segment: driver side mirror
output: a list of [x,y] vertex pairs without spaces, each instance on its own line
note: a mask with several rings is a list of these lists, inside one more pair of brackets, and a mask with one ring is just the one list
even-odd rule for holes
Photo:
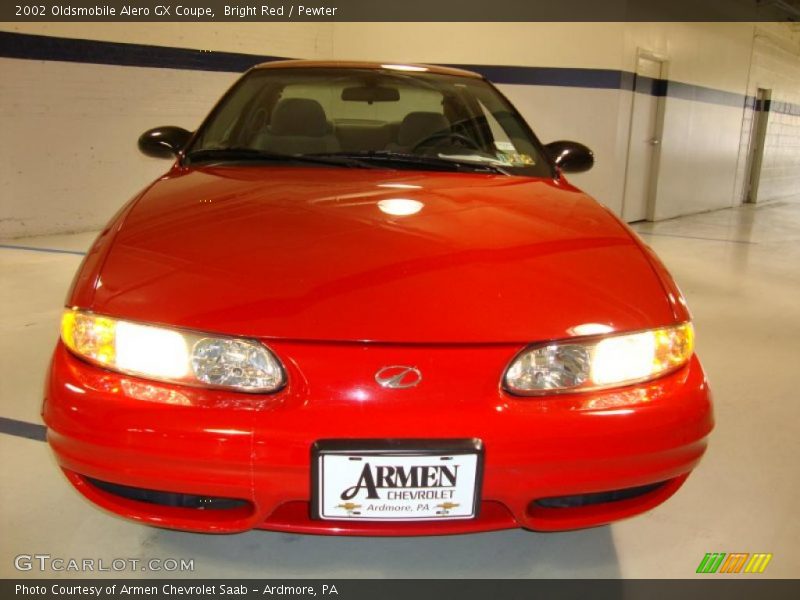
[[594,164],[594,156],[592,151],[586,146],[577,142],[571,141],[562,140],[549,143],[545,147],[558,168],[567,173],[578,173],[588,171]]
[[172,158],[178,154],[185,146],[193,134],[191,132],[179,127],[171,126],[163,126],[148,130],[141,135],[138,140],[138,148],[144,154],[151,157],[160,158]]

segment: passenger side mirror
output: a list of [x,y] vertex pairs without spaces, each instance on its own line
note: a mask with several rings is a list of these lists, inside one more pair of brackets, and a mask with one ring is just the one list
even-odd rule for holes
[[138,140],[138,148],[145,155],[157,158],[172,158],[178,154],[188,142],[193,133],[182,128],[173,126],[163,126],[148,130],[141,135]]
[[557,166],[565,173],[578,173],[588,171],[594,164],[594,156],[592,151],[586,146],[577,142],[571,141],[562,140],[549,143],[545,147]]

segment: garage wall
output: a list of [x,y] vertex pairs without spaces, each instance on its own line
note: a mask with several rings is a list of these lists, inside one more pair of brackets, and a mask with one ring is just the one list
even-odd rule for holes
[[[194,129],[229,85],[237,78],[237,73],[181,69],[133,67],[76,62],[0,58],[0,127],[5,141],[0,146],[0,189],[4,189],[0,212],[0,237],[98,229],[128,198],[167,169],[167,161],[145,157],[136,150],[136,139],[147,128],[168,123]],[[203,49],[262,55],[266,49],[278,56],[329,57],[331,50],[331,28],[322,24],[298,24],[288,31],[287,27],[256,23],[138,24],[35,23],[1,26],[8,31],[72,38]],[[92,61],[91,48],[83,54]]]
[[[654,218],[658,220],[735,205],[734,189],[742,121],[746,103],[746,90],[754,26],[746,23],[669,23],[665,24],[632,24],[626,29],[625,52],[626,62],[634,59],[637,49],[645,50],[666,60],[667,94],[664,99],[664,122],[660,149]],[[628,69],[633,70],[633,65],[626,63]]]
[[768,111],[767,126],[761,172],[756,201],[761,202],[797,195],[800,191],[800,36],[782,36],[780,31],[771,31],[760,27],[756,33],[753,48],[752,67],[748,92],[754,96],[758,88],[770,89],[772,93],[770,105],[761,108]]
[[[333,32],[336,57],[373,58],[376,47],[390,60],[476,65],[512,65],[559,68],[565,72],[558,85],[541,84],[541,79],[559,79],[534,69],[518,76],[519,83],[499,85],[521,111],[543,141],[570,138],[586,143],[596,152],[597,166],[587,173],[571,176],[571,180],[618,213],[622,212],[630,114],[633,94],[630,86],[639,50],[664,58],[670,83],[664,100],[664,132],[660,151],[656,209],[657,219],[727,207],[734,204],[734,187],[754,27],[746,23],[494,23],[489,37],[486,23],[371,24],[339,23]],[[595,72],[580,73],[580,69],[614,71],[623,74],[615,87],[598,82]]]
[[332,52],[333,34],[333,23],[230,22],[154,23],[98,23],[60,22],[35,23],[0,23],[0,30],[5,31],[58,37],[141,44],[179,48],[192,48],[213,51],[249,53],[255,55],[270,55],[304,58],[329,58]]
[[[265,23],[129,24],[36,23],[0,25],[0,29],[20,33],[140,44],[142,48],[195,48],[209,51],[206,68],[201,54],[192,69],[92,64],[83,60],[30,60],[0,57],[0,124],[7,141],[0,151],[0,184],[5,189],[0,215],[0,237],[98,228],[133,193],[166,169],[166,162],[143,157],[136,151],[135,139],[147,127],[168,123],[194,128],[242,67],[230,66],[258,62],[257,56],[315,58],[377,59],[401,62],[428,62],[471,66],[487,74],[518,107],[544,141],[574,138],[595,149],[597,168],[571,179],[617,212],[622,211],[634,64],[639,49],[659,55],[668,62],[663,141],[659,163],[657,219],[724,207],[740,202],[734,186],[741,169],[742,138],[746,93],[753,93],[749,73],[755,27],[750,24],[420,23]],[[764,161],[773,174],[763,181],[772,195],[791,188],[799,153],[785,130],[796,126],[793,121],[770,129],[776,147]],[[763,68],[794,99],[798,84],[797,63],[771,55]],[[244,53],[220,62],[228,53]]]
[[116,208],[147,183],[165,171],[168,162],[145,157],[136,151],[136,139],[147,128],[161,124],[174,124],[191,129],[196,126],[211,104],[231,82],[232,75],[223,73],[175,72],[170,70],[0,59],[0,103],[0,126],[7,141],[0,146],[0,185],[4,191],[0,227],[0,235],[18,235],[96,229],[115,212]]

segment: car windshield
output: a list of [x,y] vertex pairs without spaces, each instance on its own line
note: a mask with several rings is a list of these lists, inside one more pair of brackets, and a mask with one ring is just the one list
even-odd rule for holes
[[306,67],[254,69],[243,77],[228,93],[210,115],[185,153],[185,162],[194,164],[228,162],[281,161],[367,168],[372,167],[489,172],[538,177],[552,177],[551,166],[532,132],[509,102],[489,83],[478,78],[420,71],[405,71],[388,69]]

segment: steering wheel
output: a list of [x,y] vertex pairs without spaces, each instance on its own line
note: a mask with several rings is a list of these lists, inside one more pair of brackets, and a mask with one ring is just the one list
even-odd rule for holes
[[435,133],[424,138],[417,142],[411,149],[412,152],[416,152],[419,148],[438,140],[443,140],[447,139],[460,141],[466,144],[468,148],[481,151],[480,145],[471,138],[467,136],[451,131],[443,131]]

